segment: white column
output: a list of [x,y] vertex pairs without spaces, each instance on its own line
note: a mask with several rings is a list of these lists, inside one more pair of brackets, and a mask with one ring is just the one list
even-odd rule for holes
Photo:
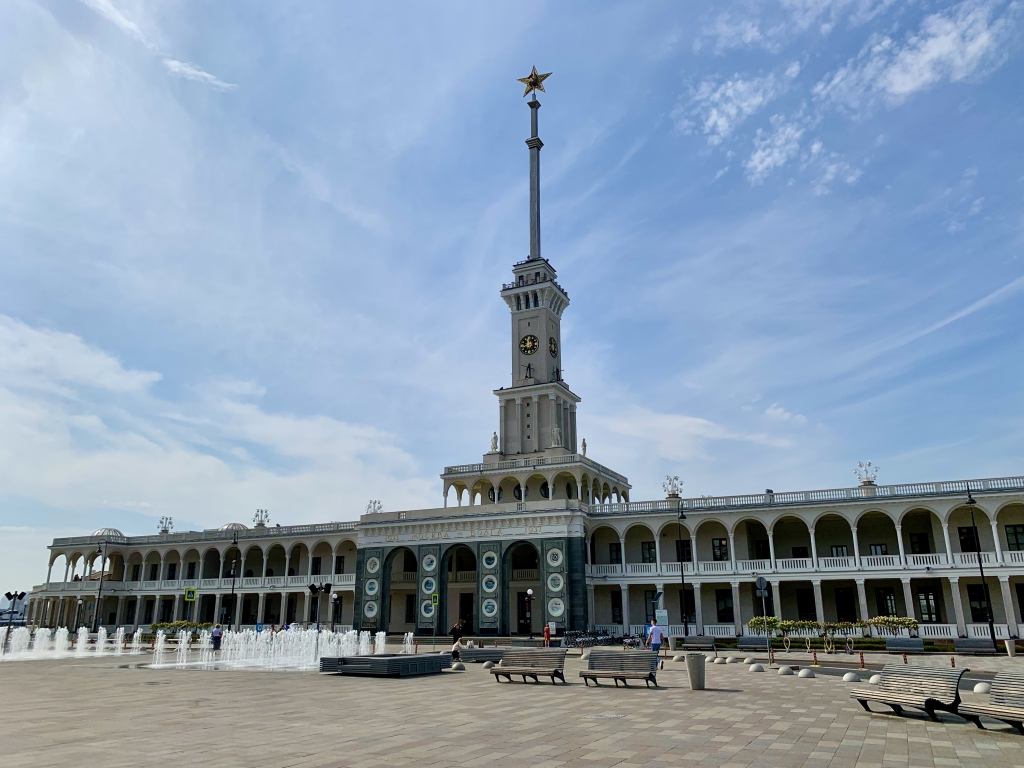
[[622,593],[623,631],[623,635],[628,635],[630,626],[629,599],[629,585],[620,585],[621,595]]
[[222,622],[221,609],[223,594],[218,592],[215,597],[214,625]]
[[[857,526],[852,526],[851,529],[854,549],[855,565],[857,569],[861,569],[861,564]],[[867,620],[865,618],[861,620]]]
[[816,613],[816,620],[820,623],[825,621],[824,612],[824,608],[821,584],[821,580],[813,580],[812,585],[814,594]]
[[860,610],[860,620],[865,621],[870,617],[865,586],[865,580],[861,579],[857,579],[856,584],[858,595]]
[[949,578],[949,581],[953,603],[954,612],[957,626],[958,635],[962,637],[967,636],[966,625],[959,585],[959,578]]
[[[51,561],[48,566],[46,582],[49,583],[51,579],[52,568],[53,562]],[[13,603],[11,607],[13,611]]]
[[729,546],[729,553],[732,570],[733,573],[735,573],[736,569],[735,546],[734,544],[735,536],[733,532],[728,532]]
[[162,581],[165,576],[165,563],[166,553],[161,553],[160,560],[158,576],[158,581]]
[[941,523],[947,556],[947,562],[949,565],[953,565],[953,556],[949,534],[948,523],[944,522]]
[[1008,634],[1011,638],[1018,635],[1018,629],[1011,590],[1008,576],[999,576],[1000,587],[1008,629]]
[[522,429],[523,425],[522,418],[522,397],[515,397],[516,413],[514,436],[517,446],[516,453],[522,453],[524,448],[523,443],[523,433]]
[[657,532],[655,532],[656,560],[656,572],[660,574],[662,569],[661,564],[662,561],[660,553],[660,534]]
[[781,619],[781,598],[780,581],[770,581],[772,591],[773,601],[773,612],[775,617]]
[[625,538],[620,537],[620,570],[622,573],[626,573],[626,565],[627,561],[626,556],[626,545]]
[[577,499],[582,505],[583,501],[582,488],[582,484],[581,480],[577,480]]
[[266,593],[261,591],[258,596],[258,604],[257,623],[265,623],[265,615],[264,617],[265,605]]
[[774,544],[773,529],[768,529],[768,539],[769,543],[770,555],[771,568],[773,572],[776,570],[776,556]]
[[578,452],[577,427],[577,421],[576,404],[570,404],[570,411],[571,449],[573,453]]
[[658,601],[658,609],[665,610],[665,583],[656,583],[655,586],[657,591],[661,593],[661,596]]
[[731,582],[734,612],[734,623],[737,637],[743,634],[743,624],[740,599],[739,582]]
[[[809,530],[811,549],[812,563],[814,570],[818,570],[818,558],[816,544],[816,536],[814,527],[810,527]],[[823,621],[823,619],[819,617],[818,622]]]
[[1003,558],[997,520],[991,520],[990,523],[995,547],[996,559],[997,563],[1002,564]]
[[[66,564],[64,578],[65,584],[68,580],[70,567],[71,563],[70,560],[66,556]],[[125,580],[127,582],[127,570]]]
[[[443,508],[447,508],[448,498],[448,492],[452,486],[446,486],[444,489],[443,504]],[[285,573],[287,573],[287,552],[286,555],[286,564]]]
[[[694,594],[695,610],[696,634],[699,635],[703,635],[704,631],[702,612],[701,589],[701,584],[695,581],[692,585]],[[685,602],[683,604],[685,607]]]
[[906,614],[908,618],[916,618],[916,612],[914,604],[911,582],[911,578],[901,578],[906,608]]
[[506,437],[505,432],[506,410],[506,400],[499,400],[499,449],[503,455],[507,452]]
[[899,551],[900,563],[901,566],[906,566],[907,562],[902,532],[902,526],[898,524],[895,527]]

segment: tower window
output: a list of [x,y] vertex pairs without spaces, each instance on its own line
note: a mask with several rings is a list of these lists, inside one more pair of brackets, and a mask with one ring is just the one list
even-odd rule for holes
[[537,292],[534,292],[533,295],[534,302],[534,306],[537,307],[539,306],[539,301]]
[[522,308],[521,297],[517,294],[515,298],[516,310],[521,310]]
[[530,308],[530,297],[529,293],[525,293],[525,308],[528,309]]

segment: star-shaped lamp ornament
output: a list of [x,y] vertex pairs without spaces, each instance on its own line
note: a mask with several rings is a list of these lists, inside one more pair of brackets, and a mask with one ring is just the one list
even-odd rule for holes
[[538,90],[542,92],[546,92],[542,82],[553,73],[539,74],[534,66],[530,74],[526,77],[517,80],[525,85],[524,97],[532,92]]

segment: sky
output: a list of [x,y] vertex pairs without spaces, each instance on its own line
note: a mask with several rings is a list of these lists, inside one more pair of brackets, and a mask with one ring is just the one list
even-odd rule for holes
[[0,584],[22,590],[44,581],[49,541],[111,525],[130,535],[153,534],[162,515],[184,531],[249,521],[258,507],[282,524],[354,520],[374,498],[387,510],[441,506],[443,465],[479,461],[497,424],[496,388],[510,385],[509,318],[498,290],[528,251],[528,110],[517,80],[536,68],[549,73],[540,113],[543,249],[572,300],[561,325],[565,379],[582,400],[577,421],[590,457],[630,477],[633,500],[660,498],[665,475],[680,475],[688,496],[851,486],[857,461],[872,460],[882,484],[1019,475],[1024,444],[1024,88],[1024,3],[997,1],[784,0],[780,2],[202,3],[171,0],[7,0],[0,13]]

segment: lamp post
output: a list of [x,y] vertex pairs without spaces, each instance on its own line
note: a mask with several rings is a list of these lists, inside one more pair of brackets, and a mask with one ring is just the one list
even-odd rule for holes
[[74,625],[76,632],[79,626],[80,617],[83,605],[83,598],[78,598]]
[[532,588],[527,588],[527,617],[529,629],[529,639],[532,639],[533,630],[532,629],[532,604],[534,592]]
[[331,620],[331,632],[334,633],[335,631],[335,624],[337,612],[338,599],[338,595],[336,592],[331,594],[331,603],[332,607]]
[[983,567],[979,533],[976,524],[974,507],[978,502],[972,497],[968,483],[967,491],[968,497],[966,503],[969,507],[970,511],[975,552],[977,557],[979,571],[986,603],[986,609],[991,638],[994,650],[998,653],[998,647],[994,625],[994,621],[991,598],[985,576]]
[[677,538],[677,546],[680,564],[681,586],[681,606],[683,615],[684,633],[684,638],[689,635],[688,626],[688,612],[687,603],[685,595],[685,564],[683,558],[683,551],[681,534],[683,522],[686,518],[681,505],[682,503],[680,499],[680,505],[678,509]]
[[239,614],[238,607],[235,600],[235,588],[236,570],[238,550],[237,530],[233,536],[232,544],[234,548],[232,563],[231,574],[232,583],[231,588],[231,601],[234,623],[237,631],[239,626],[238,622],[239,618]]
[[100,579],[97,598],[96,610],[94,614],[94,618],[91,632],[97,632],[100,620],[100,616],[102,609],[102,596],[104,581],[106,556],[105,555],[105,549],[106,541],[102,539],[96,553],[101,556],[101,562]]
[[0,653],[4,652],[8,643],[10,642],[11,634],[11,628],[16,604],[18,600],[23,600],[26,595],[26,592],[7,592],[5,595],[9,602],[8,612],[8,621],[7,632],[5,639],[4,647],[0,647]]

